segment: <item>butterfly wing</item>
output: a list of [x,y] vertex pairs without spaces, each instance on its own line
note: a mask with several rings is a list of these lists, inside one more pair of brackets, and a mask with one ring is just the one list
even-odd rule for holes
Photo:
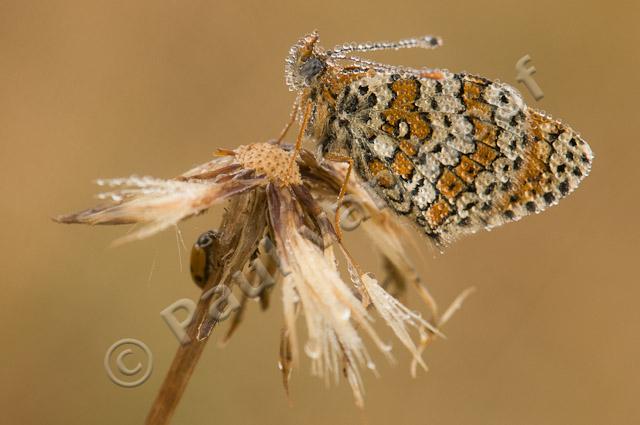
[[592,155],[590,148],[578,134],[567,126],[525,105],[520,94],[509,85],[470,75],[439,71],[443,78],[437,79],[379,73],[355,80],[341,92],[336,101],[335,137],[349,140],[347,145],[356,161],[356,168],[363,178],[375,182],[375,189],[398,213],[411,216],[436,242],[447,243],[462,235],[497,226],[543,210],[573,191],[590,170]]

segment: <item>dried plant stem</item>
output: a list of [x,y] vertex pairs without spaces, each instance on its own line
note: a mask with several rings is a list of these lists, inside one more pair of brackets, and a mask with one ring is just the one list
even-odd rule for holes
[[[223,217],[214,245],[214,263],[216,267],[203,289],[203,295],[219,284],[230,286],[232,275],[247,263],[263,235],[266,224],[265,193],[259,190],[255,190],[243,195],[233,198]],[[187,329],[189,341],[179,347],[159,392],[146,419],[146,425],[168,425],[203,351],[210,332],[216,322],[209,320],[208,310],[212,302],[216,300],[216,296],[200,297],[193,318]]]

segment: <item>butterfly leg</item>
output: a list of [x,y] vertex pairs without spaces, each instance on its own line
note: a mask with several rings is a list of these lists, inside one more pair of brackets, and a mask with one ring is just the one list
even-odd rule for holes
[[297,156],[302,146],[302,142],[311,114],[313,104],[309,101],[306,106],[303,120],[296,142],[294,149],[292,153],[291,158],[289,163],[287,175],[290,176]]
[[343,236],[342,231],[340,224],[340,208],[345,195],[347,189],[350,176],[354,163],[353,158],[346,156],[328,154],[323,157],[329,161],[347,163],[348,167],[343,181],[340,190],[336,203],[336,208],[334,222],[336,234],[341,243]]
[[[334,227],[338,241],[344,255],[349,263],[355,270],[358,276],[363,276],[364,274],[361,268],[351,255],[342,245],[343,235],[340,223],[340,208],[347,190],[350,176],[354,163],[353,158],[347,156],[331,154],[324,154],[324,159],[334,162],[340,162],[348,164],[347,170],[339,192],[336,204],[336,209],[334,219]],[[366,309],[370,304],[370,296],[361,284],[359,288],[362,303]]]
[[297,97],[293,104],[292,110],[291,110],[289,119],[286,125],[285,125],[276,141],[276,144],[280,144],[295,121],[297,117],[298,113],[299,99]]

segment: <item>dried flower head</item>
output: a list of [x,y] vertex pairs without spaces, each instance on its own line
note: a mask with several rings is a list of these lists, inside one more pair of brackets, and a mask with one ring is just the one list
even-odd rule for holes
[[[366,336],[387,358],[392,359],[391,346],[383,342],[372,325],[375,313],[388,325],[413,357],[413,373],[417,365],[427,369],[421,355],[428,342],[441,333],[439,329],[462,299],[454,302],[453,309],[439,316],[435,301],[420,281],[404,250],[405,229],[357,177],[352,177],[347,188],[347,200],[360,206],[360,213],[367,218],[361,225],[380,251],[390,277],[381,285],[370,273],[363,273],[339,239],[330,217],[345,174],[345,168],[339,164],[319,163],[312,154],[303,149],[293,162],[291,148],[273,143],[259,143],[217,152],[216,158],[173,179],[165,180],[146,177],[100,180],[98,184],[109,187],[111,191],[98,195],[106,204],[74,214],[58,217],[57,221],[65,223],[108,224],[139,223],[140,227],[118,242],[129,241],[150,236],[229,199],[235,199],[236,206],[246,205],[247,214],[236,213],[243,233],[233,252],[234,260],[227,261],[225,271],[217,274],[221,282],[209,282],[203,289],[211,288],[213,283],[231,285],[230,275],[251,268],[251,259],[266,254],[259,241],[266,237],[273,242],[281,286],[284,315],[280,363],[286,388],[291,370],[300,362],[300,346],[311,360],[312,372],[327,379],[344,374],[352,389],[358,405],[363,405],[362,368],[376,370],[365,341]],[[407,308],[387,291],[412,285],[429,308],[428,319]],[[217,322],[210,318],[201,318],[196,336],[204,340]],[[300,315],[304,316],[307,338],[304,344],[300,344],[296,322]],[[339,256],[345,260],[349,275],[346,280],[337,267]],[[231,328],[239,322],[240,310]]]

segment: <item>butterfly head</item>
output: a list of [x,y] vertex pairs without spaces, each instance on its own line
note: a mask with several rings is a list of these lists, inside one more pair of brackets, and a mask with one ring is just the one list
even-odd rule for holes
[[291,47],[286,63],[285,72],[287,85],[291,91],[297,91],[306,87],[310,87],[317,83],[319,77],[321,77],[327,67],[327,55],[322,48],[318,45],[319,37],[318,33],[314,31],[304,37]]

